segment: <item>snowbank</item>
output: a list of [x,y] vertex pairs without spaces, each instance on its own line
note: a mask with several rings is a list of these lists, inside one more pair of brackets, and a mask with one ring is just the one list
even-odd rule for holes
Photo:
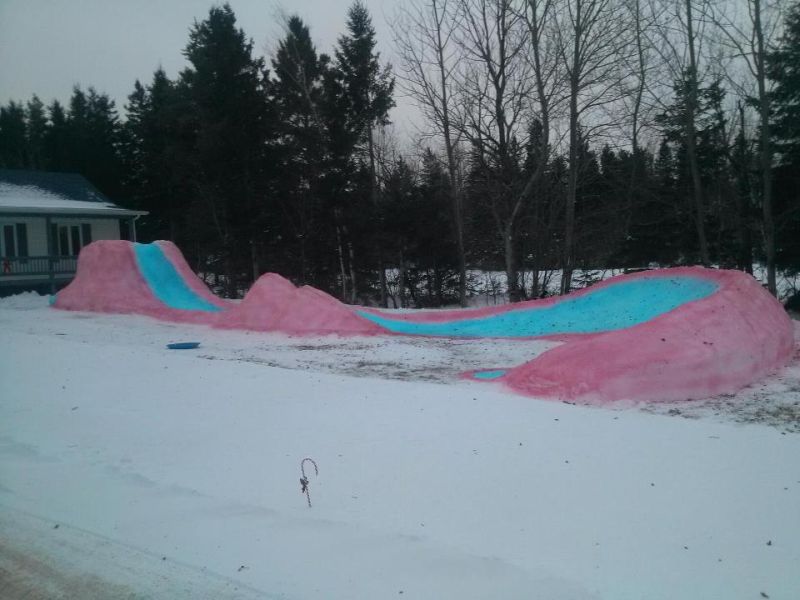
[[502,380],[505,385],[519,393],[590,403],[603,403],[616,400],[655,401],[694,399],[735,391],[789,363],[794,347],[792,323],[780,304],[749,275],[736,271],[723,271],[694,268],[683,268],[640,274],[634,277],[658,277],[684,273],[701,276],[717,283],[720,287],[715,293],[628,329],[572,338],[564,345],[548,351],[534,360],[509,371]]
[[[54,306],[60,309],[82,311],[143,314],[162,319],[182,322],[213,323],[217,315],[205,311],[183,310],[169,306],[156,297],[154,290],[156,286],[145,279],[137,259],[134,243],[116,240],[93,242],[82,249],[79,256],[77,272],[73,281],[57,294]],[[158,242],[158,247],[164,251],[164,260],[171,262],[176,256],[180,259],[171,266],[183,276],[184,283],[197,291],[203,284],[191,271],[174,245],[169,242]],[[202,297],[209,298],[214,296],[207,289]],[[220,299],[214,298],[214,306],[220,306]]]
[[358,316],[353,309],[327,294],[310,286],[296,287],[286,279],[275,273],[267,273],[258,279],[242,301],[217,322],[217,327],[233,329],[245,329],[261,331],[277,331],[294,334],[323,334],[364,335],[381,333],[384,329]]
[[259,279],[239,304],[217,299],[193,273],[177,247],[168,241],[145,245],[121,241],[99,241],[89,245],[81,252],[76,279],[58,295],[55,306],[62,309],[143,314],[171,321],[200,323],[220,328],[280,332],[299,335],[347,335],[406,334],[426,336],[562,340],[566,343],[524,364],[469,373],[476,379],[490,379],[524,395],[588,403],[603,403],[620,400],[653,401],[700,398],[739,389],[787,363],[794,349],[792,324],[781,305],[750,276],[740,272],[698,268],[663,269],[616,277],[567,296],[477,309],[399,313],[351,307],[319,290],[306,286],[298,288],[281,276],[270,272]]

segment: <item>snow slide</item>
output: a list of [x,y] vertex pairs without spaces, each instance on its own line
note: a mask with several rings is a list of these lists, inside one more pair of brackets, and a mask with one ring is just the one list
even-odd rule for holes
[[781,306],[753,277],[742,272],[686,267],[644,272],[616,277],[567,296],[474,310],[443,311],[387,317],[383,312],[365,311],[360,314],[394,332],[419,335],[465,337],[536,337],[562,340],[564,344],[546,352],[527,363],[509,368],[498,366],[467,374],[475,379],[496,381],[524,395],[598,404],[623,399],[642,401],[684,400],[734,392],[789,362],[794,346],[792,323]]
[[57,295],[54,306],[61,309],[119,313],[139,313],[171,321],[211,323],[215,315],[228,307],[229,303],[215,296],[193,272],[176,246],[170,242],[161,241],[150,244],[139,244],[123,241],[95,241],[81,250],[75,279]]
[[381,335],[390,334],[449,337],[524,339],[547,338],[565,342],[522,365],[494,365],[466,375],[479,380],[492,380],[524,395],[598,404],[620,400],[650,401],[691,399],[735,391],[789,362],[794,346],[792,323],[779,303],[746,273],[692,267],[651,271],[616,277],[568,296],[473,310],[415,312],[396,315],[381,310],[353,308],[312,287],[297,287],[277,274],[263,274],[239,304],[217,299],[193,273],[174,243],[160,241],[149,245],[104,240],[85,247],[80,256],[77,277],[56,297],[55,308],[144,314],[167,320],[202,323],[221,328],[273,331],[295,334]]

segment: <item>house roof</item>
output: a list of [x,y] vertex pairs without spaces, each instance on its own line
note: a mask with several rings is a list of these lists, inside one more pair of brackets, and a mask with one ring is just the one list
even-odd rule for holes
[[148,214],[146,212],[125,209],[113,203],[80,174],[40,171],[0,169],[0,214],[31,215],[57,215],[111,217],[128,217]]

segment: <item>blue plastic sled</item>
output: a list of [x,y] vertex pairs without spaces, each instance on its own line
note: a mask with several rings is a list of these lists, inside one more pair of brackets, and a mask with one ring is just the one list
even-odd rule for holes
[[177,343],[171,343],[167,344],[167,348],[172,349],[192,349],[196,348],[201,344],[198,342],[179,342]]

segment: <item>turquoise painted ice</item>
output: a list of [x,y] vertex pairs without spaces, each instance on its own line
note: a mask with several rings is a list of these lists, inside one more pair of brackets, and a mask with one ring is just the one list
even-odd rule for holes
[[175,309],[214,312],[220,311],[220,308],[208,302],[189,288],[182,277],[157,244],[138,244],[134,246],[137,261],[140,271],[155,297],[169,307]]
[[433,323],[395,320],[378,314],[363,312],[357,314],[393,332],[416,335],[456,337],[530,337],[574,333],[593,333],[623,329],[651,320],[686,303],[704,298],[714,293],[718,287],[714,282],[697,277],[686,276],[660,277],[643,278],[604,286],[581,296],[571,297],[545,307],[526,307],[486,316]]
[[497,369],[495,370],[477,371],[472,374],[474,378],[487,380],[496,379],[501,377],[505,375],[507,371],[504,369]]

